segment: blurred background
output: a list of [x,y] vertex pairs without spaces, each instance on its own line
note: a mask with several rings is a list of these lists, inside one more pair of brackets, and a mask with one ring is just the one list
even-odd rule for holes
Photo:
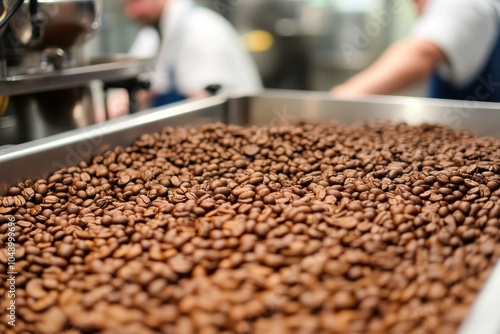
[[[22,12],[2,36],[5,58],[0,54],[0,78],[9,77],[0,84],[4,91],[0,95],[0,112],[0,146],[28,141],[93,124],[139,109],[135,89],[147,83],[138,79],[138,75],[147,71],[148,66],[144,60],[128,61],[119,55],[128,53],[142,27],[125,17],[121,0],[103,0],[100,32],[88,43],[84,43],[96,27],[94,1],[73,0],[63,1],[46,0],[41,8],[47,11],[53,6],[57,9],[51,17],[52,33],[59,38],[69,35],[82,37],[81,43],[62,45],[66,37],[58,40],[57,48],[31,45],[38,42],[32,29],[28,12]],[[193,0],[199,4],[209,8],[225,17],[236,29],[243,44],[256,63],[265,88],[313,91],[328,91],[370,65],[391,43],[408,35],[417,15],[413,0]],[[427,83],[417,84],[397,94],[411,96],[427,96]],[[141,53],[153,54],[157,46],[151,45],[151,53],[141,46]],[[61,68],[74,68],[62,74],[52,75]],[[85,10],[72,13],[76,2]],[[18,36],[26,37],[27,41],[17,41]],[[85,59],[93,59],[93,64],[86,64]],[[55,110],[53,101],[57,99],[59,105]],[[66,12],[57,6],[68,6]],[[57,25],[59,21],[63,22],[63,28]]]
[[[298,89],[305,90],[328,90],[333,86],[344,81],[373,62],[389,44],[407,35],[416,17],[413,1],[407,0],[197,0],[198,3],[215,11],[227,18],[237,29],[244,43],[256,62],[266,88]],[[104,1],[104,8],[101,33],[85,47],[90,56],[127,53],[141,27],[136,23],[125,18],[119,1]],[[426,92],[426,85],[422,83],[408,89],[401,95],[424,96]]]

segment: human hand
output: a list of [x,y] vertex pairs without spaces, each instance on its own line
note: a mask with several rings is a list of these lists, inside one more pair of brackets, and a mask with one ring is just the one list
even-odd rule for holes
[[124,115],[128,114],[129,110],[129,96],[127,90],[122,88],[116,88],[112,89],[109,89],[107,93],[107,111],[109,119],[114,119]]
[[351,85],[343,84],[335,86],[329,92],[336,98],[348,99],[351,98],[359,98],[365,96],[362,92]]

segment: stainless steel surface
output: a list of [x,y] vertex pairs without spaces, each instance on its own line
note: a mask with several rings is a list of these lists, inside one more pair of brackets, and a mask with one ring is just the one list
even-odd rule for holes
[[474,303],[472,309],[469,313],[458,334],[496,334],[500,333],[500,317],[498,316],[500,307],[500,264],[498,264],[480,294]]
[[500,137],[500,129],[498,125],[500,121],[500,103],[473,102],[390,96],[375,96],[357,100],[344,100],[334,99],[329,93],[321,92],[309,92],[268,90],[256,96],[242,97],[238,99],[230,99],[229,103],[235,105],[230,107],[229,120],[234,123],[258,125],[274,123],[278,124],[289,121],[301,119],[313,121],[336,120],[341,123],[348,124],[360,121],[391,120],[397,122],[405,122],[411,125],[426,123],[442,124],[453,128],[462,129],[484,136]]
[[26,142],[46,137],[66,131],[85,127],[96,123],[96,109],[91,87],[87,85],[64,89],[26,95],[12,96],[10,99],[9,107],[15,110],[14,114],[19,128],[16,140],[17,143]]
[[[334,99],[326,93],[315,93],[284,91],[265,91],[260,94],[227,97],[217,96],[201,100],[184,102],[170,107],[146,111],[139,114],[126,116],[121,119],[83,129],[68,132],[48,138],[0,150],[0,193],[5,193],[9,186],[27,178],[35,178],[47,177],[50,172],[90,159],[92,155],[103,152],[117,146],[127,146],[142,134],[157,131],[166,125],[175,126],[185,126],[219,121],[229,123],[244,125],[280,124],[301,119],[313,121],[336,120],[347,124],[360,121],[390,120],[415,125],[425,123],[441,124],[470,131],[480,135],[500,138],[500,104],[492,103],[467,103],[463,101],[452,101],[395,97],[375,97],[354,101]],[[498,312],[500,306],[500,263],[474,304],[459,334],[500,334]]]
[[[17,122],[15,117],[11,115],[7,115],[0,118],[0,143],[6,144],[12,144],[16,143],[19,136],[19,131],[17,127]],[[0,148],[2,145],[0,144]]]
[[[114,145],[128,145],[140,134],[158,130],[164,125],[175,119],[175,125],[189,125],[198,121],[199,113],[210,120],[242,125],[259,125],[270,124],[279,125],[290,121],[301,120],[317,121],[332,120],[347,124],[360,121],[390,120],[415,125],[425,123],[443,124],[455,128],[461,128],[485,136],[500,137],[500,129],[498,125],[500,118],[500,103],[484,103],[466,104],[462,101],[454,101],[399,97],[372,97],[360,100],[340,100],[332,98],[328,93],[293,91],[268,90],[257,94],[226,97],[222,95],[195,101],[189,101],[169,107],[159,108],[143,112],[137,115],[128,115],[116,120],[82,129],[70,131],[54,136],[0,150],[0,193],[6,190],[8,186],[26,177],[37,178],[46,176],[49,169],[38,170],[44,166],[51,166],[51,161],[62,161],[43,154],[48,148],[58,154],[65,154],[67,145],[81,144],[100,134],[119,133],[119,142],[113,141],[109,142],[103,141],[93,147],[92,153],[98,153]],[[31,160],[32,156],[40,154],[46,158],[34,165]],[[180,121],[176,118],[180,113],[185,117]],[[24,166],[22,170],[14,166]],[[82,159],[90,157],[85,154]]]
[[0,95],[15,95],[28,94],[74,87],[85,84],[93,80],[110,81],[118,81],[124,79],[135,77],[141,73],[148,72],[151,68],[152,60],[148,59],[128,59],[121,61],[121,60],[76,67],[54,72],[29,75],[10,76],[6,78],[0,79]]
[[26,48],[42,50],[46,48],[53,47],[65,49],[81,45],[90,39],[98,29],[100,25],[100,21],[102,6],[101,0],[38,0],[37,20],[39,21],[40,33],[39,37],[33,34],[34,24],[32,23],[29,5],[30,0],[26,0],[19,10],[14,16],[10,23],[10,27]]

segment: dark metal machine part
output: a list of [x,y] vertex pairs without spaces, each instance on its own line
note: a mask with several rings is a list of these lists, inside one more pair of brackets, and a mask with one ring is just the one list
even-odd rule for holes
[[[13,17],[10,23],[11,28],[21,43],[23,48],[34,50],[42,50],[53,47],[57,48],[66,49],[82,45],[98,30],[102,5],[99,1],[91,0],[25,0],[23,5]],[[21,45],[14,45],[15,49],[19,49]]]
[[[151,68],[150,60],[119,57],[88,61],[85,57],[81,46],[95,35],[101,24],[102,0],[24,0],[13,16],[8,28],[0,32],[0,96],[8,96],[9,102],[5,116],[0,118],[0,146],[17,144],[31,141],[75,129],[82,128],[95,124],[104,113],[105,107],[101,83],[113,83],[126,82],[130,91],[135,89],[134,85],[144,88],[148,86],[139,81],[138,76]],[[13,7],[17,0],[3,0],[2,4],[8,8]]]
[[[5,193],[9,186],[28,178],[36,179],[45,177],[58,169],[76,164],[83,160],[89,161],[93,155],[101,153],[118,146],[127,146],[143,134],[158,131],[167,126],[191,126],[217,122],[245,125],[283,124],[295,120],[319,121],[334,120],[346,124],[363,121],[390,120],[394,122],[405,122],[411,125],[426,123],[440,124],[469,131],[480,135],[500,138],[500,131],[497,125],[500,111],[500,104],[492,103],[470,103],[466,104],[462,101],[453,101],[398,97],[373,97],[355,101],[333,99],[329,94],[291,91],[266,91],[255,94],[228,97],[220,95],[198,100],[184,102],[131,115],[99,125],[67,132],[62,134],[0,150],[0,193]],[[500,334],[500,319],[497,314],[500,307],[500,266],[499,264],[477,299],[458,334]]]

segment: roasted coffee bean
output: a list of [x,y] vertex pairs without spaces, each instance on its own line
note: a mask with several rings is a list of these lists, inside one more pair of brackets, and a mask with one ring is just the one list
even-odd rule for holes
[[44,297],[36,301],[31,307],[32,310],[36,312],[40,312],[45,310],[52,306],[57,302],[58,294],[55,290],[52,290]]
[[444,173],[441,173],[437,175],[437,181],[442,184],[446,184],[450,181],[449,176]]
[[268,195],[263,198],[264,203],[270,205],[274,205],[276,204],[276,200],[275,197],[271,196],[272,195]]
[[114,215],[112,218],[112,223],[115,224],[126,224],[128,223],[128,219],[127,216],[118,214],[119,215]]
[[357,303],[357,302],[353,294],[347,291],[339,291],[333,296],[333,300],[332,301],[334,306],[337,310],[350,309],[355,308]]
[[185,274],[191,271],[193,267],[193,262],[181,255],[176,255],[168,260],[168,262],[171,267],[174,271],[178,273]]
[[466,170],[466,173],[469,174],[475,173],[477,170],[477,166],[476,164],[472,164],[468,166]]
[[[165,128],[161,133],[144,135],[129,147],[119,147],[72,167],[62,169],[43,180],[26,180],[10,188],[0,199],[0,236],[5,244],[8,239],[10,215],[15,218],[16,261],[16,295],[19,314],[15,329],[20,332],[61,333],[67,327],[76,332],[179,332],[348,333],[391,333],[456,331],[500,256],[500,167],[500,141],[434,125],[410,126],[404,124],[366,123],[347,126],[326,122],[320,124],[292,123],[248,128],[215,124],[192,128]],[[0,251],[0,264],[9,263],[7,248]]]
[[451,183],[456,185],[460,185],[464,184],[464,179],[462,177],[458,176],[452,176],[450,179],[450,181]]
[[496,181],[491,181],[486,184],[488,188],[492,191],[495,191],[499,189],[500,187],[500,183]]
[[359,222],[356,218],[352,217],[341,217],[343,218],[338,218],[332,221],[331,224],[335,226],[337,226],[344,229],[349,230],[355,229]]
[[69,244],[65,243],[61,243],[59,247],[57,249],[57,254],[62,257],[67,259],[71,257],[75,249],[74,245]]
[[40,299],[46,296],[48,292],[43,289],[43,281],[40,279],[35,278],[33,279],[32,279],[26,283],[26,294],[30,297],[34,298],[35,299]]
[[205,211],[209,211],[213,210],[216,206],[216,203],[214,199],[210,198],[206,198],[199,204],[201,208],[205,210]]
[[432,175],[425,177],[425,179],[424,180],[427,185],[433,185],[436,181],[437,183],[437,178],[433,175]]
[[249,156],[253,156],[257,154],[260,150],[260,148],[256,145],[255,145],[249,144],[251,145],[244,146],[242,150],[244,154],[248,155]]
[[427,296],[430,300],[434,300],[441,299],[445,297],[447,293],[447,289],[445,285],[443,283],[439,282],[435,282],[430,285],[430,286],[427,292]]
[[20,188],[16,187],[11,187],[10,189],[9,187],[8,194],[10,196],[16,196],[21,194],[22,190]]
[[489,211],[488,216],[490,218],[500,218],[500,205],[497,204]]

